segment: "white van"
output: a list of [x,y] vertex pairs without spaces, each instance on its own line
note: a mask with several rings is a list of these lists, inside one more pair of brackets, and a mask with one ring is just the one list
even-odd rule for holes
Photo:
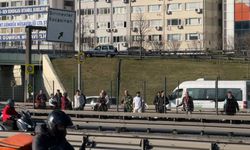
[[[209,80],[199,79],[195,81],[188,81],[182,82],[179,86],[174,89],[172,94],[169,96],[170,102],[170,107],[176,107],[176,105],[180,104],[184,96],[185,91],[188,91],[190,96],[193,98],[194,106],[194,110],[199,110],[203,108],[214,108],[216,107],[215,98],[216,100],[215,91],[216,81],[214,80]],[[224,105],[225,99],[228,91],[231,91],[235,97],[239,105],[240,109],[245,109],[250,108],[250,81],[243,80],[233,81],[225,81],[219,80],[218,83],[218,108],[222,109]]]

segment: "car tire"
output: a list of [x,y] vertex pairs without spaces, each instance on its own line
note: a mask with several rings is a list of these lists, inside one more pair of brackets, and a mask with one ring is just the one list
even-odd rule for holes
[[113,56],[111,54],[107,54],[106,57],[111,58]]
[[87,57],[91,57],[91,54],[86,54]]

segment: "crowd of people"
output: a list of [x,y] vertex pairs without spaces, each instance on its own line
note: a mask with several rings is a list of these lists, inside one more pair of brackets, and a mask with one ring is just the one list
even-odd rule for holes
[[[73,101],[70,101],[68,97],[67,92],[62,93],[58,89],[55,95],[51,94],[48,101],[50,109],[73,110],[84,110],[86,102],[86,97],[80,90],[76,90]],[[144,100],[141,96],[140,91],[136,92],[135,96],[130,95],[128,90],[124,90],[123,96],[121,100],[121,104],[125,112],[129,112],[140,113],[145,112],[147,105]],[[163,91],[158,91],[153,101],[155,108],[155,112],[159,113],[163,113],[167,111],[166,105],[170,104],[168,97],[169,96],[165,96],[165,92]],[[239,106],[237,101],[230,90],[228,92],[225,99],[224,110],[227,115],[233,115],[239,110]],[[107,111],[110,107],[110,98],[105,90],[101,90],[95,106],[93,107],[95,111]],[[182,106],[182,110],[188,114],[192,113],[194,109],[194,105],[193,98],[190,96],[188,91],[186,91],[182,99],[181,103],[176,106],[177,108]],[[46,108],[46,104],[47,98],[43,91],[44,90],[40,90],[36,97],[35,102],[35,108],[42,109]]]

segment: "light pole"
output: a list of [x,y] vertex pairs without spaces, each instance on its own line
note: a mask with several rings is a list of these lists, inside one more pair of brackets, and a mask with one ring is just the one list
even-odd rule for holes
[[[79,19],[78,17],[79,20],[78,25],[78,30],[79,28],[78,33],[78,40],[79,38],[78,42],[79,52],[79,56],[77,57],[80,57],[81,49],[81,0],[78,0],[79,3],[78,6],[79,4],[78,9],[78,15]],[[81,90],[81,63],[78,62],[78,90]]]

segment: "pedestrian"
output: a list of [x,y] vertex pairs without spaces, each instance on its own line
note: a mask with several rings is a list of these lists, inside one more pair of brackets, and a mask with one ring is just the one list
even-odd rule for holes
[[81,110],[85,110],[84,109],[86,102],[86,97],[84,93],[82,91],[81,96],[83,100],[83,102]]
[[68,98],[67,92],[64,92],[62,97],[61,100],[61,109],[64,110],[71,110],[72,108],[72,106]]
[[182,102],[178,105],[176,107],[182,106],[183,104],[183,111],[186,111],[187,115],[189,112],[191,114],[194,109],[193,98],[190,96],[188,90],[187,92],[186,90],[185,95],[182,100]]
[[35,150],[74,150],[73,146],[68,142],[66,138],[67,132],[66,128],[73,125],[71,118],[66,114],[62,111],[58,110],[53,110],[49,115],[46,124],[37,125],[35,131],[35,135],[33,139],[32,145],[32,149]]
[[133,112],[135,113],[139,112],[137,113],[142,113],[142,110],[143,100],[140,95],[140,94],[139,90],[136,94],[136,95],[133,99]]
[[155,111],[158,112],[158,104],[161,94],[160,90],[159,92],[158,90],[157,94],[154,99],[153,103],[155,106]]
[[231,91],[228,91],[227,96],[225,100],[224,110],[227,115],[234,115],[236,114],[236,110],[239,111],[239,106],[237,101],[233,95]]
[[45,109],[46,108],[46,104],[47,98],[45,94],[44,95],[43,90],[40,90],[36,97],[35,104],[35,108],[38,109]]
[[54,97],[53,92],[50,96],[49,103],[50,108],[52,109],[56,109],[57,107],[57,101]]
[[57,102],[57,109],[61,109],[61,102],[62,94],[58,88],[57,91],[54,97],[54,98]]
[[124,112],[132,112],[133,110],[133,105],[132,107],[133,102],[133,98],[132,97],[129,93],[128,90],[125,90],[124,93],[124,95],[121,101],[122,104],[124,109]]
[[94,110],[103,111],[108,111],[108,108],[109,98],[105,90],[101,90],[100,94],[98,95],[100,95],[98,99],[98,103],[96,105]]
[[76,90],[76,95],[75,93],[74,98],[73,109],[76,110],[83,110],[83,105],[85,104],[85,100],[83,95],[81,94],[80,90]]
[[158,112],[160,113],[164,113],[166,109],[166,105],[169,104],[169,101],[167,97],[165,97],[165,94],[163,90],[162,92],[161,90],[159,99],[158,104]]

